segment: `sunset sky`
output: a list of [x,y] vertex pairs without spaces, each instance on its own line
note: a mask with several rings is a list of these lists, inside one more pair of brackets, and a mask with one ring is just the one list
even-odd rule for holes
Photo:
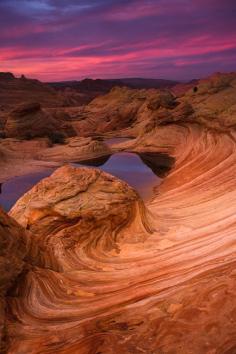
[[79,79],[87,77],[96,78],[138,77],[186,80],[202,77],[216,71],[236,71],[236,0],[101,0],[0,0],[0,71],[10,71],[17,75],[24,74],[29,77],[37,78],[43,81],[53,81]]

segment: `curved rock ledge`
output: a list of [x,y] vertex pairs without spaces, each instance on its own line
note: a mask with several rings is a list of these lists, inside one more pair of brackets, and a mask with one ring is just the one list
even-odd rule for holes
[[74,137],[66,139],[65,144],[58,144],[52,145],[47,138],[40,138],[32,140],[5,139],[1,141],[0,152],[0,168],[1,172],[0,177],[0,183],[1,183],[15,176],[23,175],[44,170],[43,169],[57,167],[67,162],[78,162],[87,161],[98,158],[105,158],[111,155],[112,153],[111,149],[103,142],[90,138]]
[[235,169],[236,165],[235,142],[231,133],[218,132],[196,124],[179,123],[156,128],[127,145],[127,150],[143,154],[159,151],[175,158],[175,164],[163,183],[156,189],[155,198],[145,206],[135,191],[126,184],[109,175],[94,169],[77,169],[67,166],[59,169],[50,177],[43,180],[17,202],[10,213],[29,233],[28,258],[33,265],[8,298],[7,327],[8,354],[37,353],[98,353],[110,354],[125,353],[227,354],[236,352],[236,306],[235,302],[236,288],[236,251],[235,232],[236,190]]

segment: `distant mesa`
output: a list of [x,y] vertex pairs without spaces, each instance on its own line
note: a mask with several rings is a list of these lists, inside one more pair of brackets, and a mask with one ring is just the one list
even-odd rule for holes
[[124,87],[144,89],[155,88],[157,89],[170,88],[178,84],[178,82],[176,81],[161,79],[132,78],[112,79],[93,79],[87,78],[80,81],[71,81],[51,82],[47,83],[52,87],[58,90],[69,88],[79,90],[82,92],[90,92],[95,94],[96,92],[105,93],[109,92],[112,88],[116,86],[120,87]]
[[10,108],[14,105],[20,104],[24,102],[34,101],[38,102],[45,107],[55,107],[62,106],[64,102],[62,97],[52,88],[45,84],[37,80],[33,79],[28,79],[23,75],[19,78],[15,77],[12,73],[8,72],[0,72],[0,105],[6,108],[11,107]]
[[160,79],[138,78],[103,79],[93,79],[87,78],[79,81],[75,80],[43,83],[38,80],[26,78],[23,74],[18,78],[10,72],[0,72],[0,105],[8,106],[30,101],[37,101],[44,107],[63,107],[86,105],[98,96],[106,94],[114,87],[126,87],[136,89],[173,89],[180,84],[179,90],[185,92],[189,85],[185,90],[185,86],[173,80]]
[[0,80],[11,80],[15,79],[15,76],[10,72],[0,72]]

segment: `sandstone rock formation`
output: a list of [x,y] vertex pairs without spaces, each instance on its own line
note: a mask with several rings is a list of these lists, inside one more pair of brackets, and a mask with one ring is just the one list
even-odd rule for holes
[[22,104],[18,106],[13,110],[9,114],[6,121],[4,129],[5,133],[7,137],[12,137],[20,139],[31,139],[37,137],[43,137],[48,136],[52,140],[54,140],[54,137],[60,133],[63,137],[75,135],[75,131],[69,123],[64,122],[59,119],[56,120],[53,116],[41,109],[40,103],[28,103],[26,104]]
[[[99,353],[110,354],[162,354],[230,354],[236,352],[236,272],[236,244],[235,239],[236,187],[235,172],[236,168],[235,121],[234,108],[235,74],[217,75],[199,82],[196,91],[191,89],[185,95],[178,98],[167,92],[144,92],[143,104],[138,101],[143,92],[133,91],[133,102],[122,91],[119,100],[110,93],[114,106],[118,108],[121,101],[126,104],[120,118],[134,112],[134,129],[126,128],[138,137],[113,149],[137,153],[154,164],[153,154],[161,153],[172,169],[155,192],[152,200],[145,205],[136,192],[125,183],[96,169],[85,168],[79,169],[68,166],[61,167],[50,177],[43,180],[21,198],[11,210],[10,215],[27,230],[27,262],[31,265],[14,284],[8,297],[8,306],[5,317],[7,354],[38,353],[79,354]],[[99,106],[100,98],[91,104],[100,121],[109,111],[104,98],[103,105]],[[88,139],[88,146],[92,145],[92,140]],[[116,119],[109,113],[113,123]]]
[[55,107],[63,105],[63,100],[61,96],[57,92],[47,85],[42,83],[37,80],[28,79],[23,76],[20,78],[16,78],[12,73],[8,73],[0,72],[0,105],[8,106],[12,107],[17,104],[20,104],[29,101],[36,101],[44,106],[49,107]]
[[16,105],[28,102],[35,101],[40,103],[44,108],[53,107],[55,108],[67,106],[79,106],[88,102],[90,98],[90,95],[79,91],[74,92],[73,90],[60,91],[53,88],[53,85],[49,85],[38,80],[26,78],[23,74],[19,79],[9,72],[0,72],[0,105],[6,109],[12,108]]
[[0,184],[8,180],[13,177],[18,176],[24,175],[37,172],[41,172],[46,169],[58,167],[61,164],[54,162],[50,161],[50,162],[38,160],[37,156],[40,151],[47,148],[52,145],[48,138],[43,138],[31,140],[24,140],[14,139],[8,138],[10,139],[2,139],[0,146]]
[[127,78],[121,79],[108,80],[96,79],[87,79],[89,78],[78,81],[71,81],[55,82],[49,83],[50,86],[62,92],[70,101],[72,106],[78,106],[78,102],[81,102],[81,104],[87,104],[95,98],[95,97],[103,95],[109,92],[112,88],[117,87],[127,87],[135,89],[160,88],[164,89],[167,88],[175,87],[178,82],[170,80],[158,79]]
[[236,292],[235,271],[236,246],[234,241],[235,227],[236,194],[234,173],[236,163],[235,144],[230,135],[209,130],[197,124],[172,124],[157,128],[135,141],[129,149],[143,154],[152,151],[168,153],[176,159],[172,172],[168,175],[150,203],[144,206],[136,193],[113,177],[91,169],[74,169],[70,167],[61,168],[50,177],[42,181],[16,203],[10,214],[34,235],[40,250],[36,257],[39,267],[25,275],[25,281],[17,286],[17,292],[20,296],[9,299],[10,309],[14,315],[10,322],[8,337],[9,353],[19,353],[23,350],[30,353],[48,352],[71,353],[172,353],[233,353],[236,347],[235,324],[235,305],[234,296]]
[[191,90],[196,91],[196,88],[200,80],[194,79],[189,82],[185,83],[179,83],[174,86],[170,89],[172,93],[178,97],[180,97],[184,95],[187,91]]
[[21,140],[12,138],[2,139],[0,146],[0,183],[4,182],[10,178],[16,176],[25,175],[34,172],[39,172],[49,168],[54,168],[59,166],[66,162],[80,162],[89,161],[100,158],[105,159],[111,155],[113,151],[103,142],[91,138],[73,137],[65,139],[64,144],[54,144],[47,138],[40,138],[28,140]]
[[186,100],[190,101],[195,112],[194,115],[194,119],[200,123],[214,129],[225,131],[229,128],[236,128],[236,104],[235,100],[236,88],[236,73],[223,74],[217,73],[206,79],[200,80],[198,85],[196,87],[197,91],[191,90],[186,93]]
[[[56,171],[52,176],[43,180],[20,199],[10,213],[23,226],[32,234],[32,243],[28,249],[28,257],[34,260],[35,266],[30,269],[18,283],[17,287],[9,299],[9,306],[13,317],[7,317],[9,326],[7,339],[8,353],[44,351],[48,350],[55,353],[61,346],[61,335],[67,335],[68,347],[61,350],[69,352],[83,352],[83,348],[86,344],[77,340],[83,332],[82,327],[76,325],[81,315],[85,320],[89,312],[85,305],[87,301],[94,302],[98,295],[100,304],[98,309],[94,308],[94,314],[103,309],[109,310],[110,304],[103,301],[103,296],[109,298],[109,293],[114,291],[118,284],[109,284],[109,274],[112,275],[113,266],[108,259],[119,259],[120,244],[134,244],[142,241],[149,236],[148,220],[143,203],[135,192],[126,184],[109,175],[98,170],[87,168],[80,169],[66,166]],[[50,334],[47,328],[48,340],[44,336],[47,320],[39,332],[37,321],[38,315],[44,321],[40,308],[50,320],[54,334]],[[59,324],[60,320],[60,308],[66,317],[69,310],[72,323],[63,329]],[[44,301],[54,301],[56,296],[59,307],[46,315],[42,307],[50,308]],[[50,294],[54,281],[61,287],[58,294],[50,300]],[[96,286],[96,277],[100,272],[102,288]],[[75,329],[78,334],[71,343],[70,336]],[[67,305],[63,305],[63,295],[70,297]],[[33,301],[33,312],[30,313],[28,301]],[[107,284],[102,285],[104,277],[107,273]],[[31,334],[36,342],[27,340]],[[136,235],[132,235],[127,230],[134,230]],[[51,346],[50,341],[51,335],[55,337]],[[47,292],[41,290],[40,282]],[[104,256],[108,257],[106,262],[102,261]],[[26,316],[24,309],[28,308]],[[45,280],[41,283],[41,276]]]
[[0,208],[0,277],[0,353],[5,352],[5,347],[6,325],[5,321],[6,301],[6,296],[7,292],[11,287],[19,274],[22,272],[24,265],[24,258],[27,252],[27,239],[25,230],[19,225],[11,218],[7,215]]
[[95,133],[100,134],[112,133],[117,135],[117,130],[121,130],[123,135],[134,136],[145,133],[147,129],[152,130],[154,126],[161,124],[166,124],[173,121],[189,119],[193,117],[193,110],[191,102],[182,98],[178,99],[169,91],[149,90],[133,90],[125,88],[114,88],[108,95],[96,98],[87,106],[83,108],[77,109],[78,115],[74,114],[76,109],[73,109],[74,119],[74,127],[79,134],[90,135]]
[[83,138],[76,137],[74,138],[68,139],[66,145],[56,145],[43,150],[39,151],[37,158],[44,161],[72,162],[76,162],[85,161],[101,157],[110,156],[112,153],[111,149],[104,143],[101,141],[94,140],[91,138]]
[[125,128],[132,125],[136,120],[138,111],[147,97],[147,92],[144,90],[134,90],[132,89],[115,87],[106,95],[95,98],[90,104],[78,110],[77,117],[74,113],[75,120],[73,125],[79,134],[92,135],[95,133],[104,133]]
[[190,89],[184,94],[177,96],[169,91],[151,90],[134,90],[126,88],[114,88],[106,95],[95,99],[88,105],[83,108],[76,109],[72,109],[72,114],[74,121],[74,126],[78,133],[84,135],[111,133],[117,135],[117,130],[119,130],[121,136],[136,136],[151,130],[157,125],[168,124],[174,121],[187,121],[196,122],[214,129],[218,129],[224,131],[230,126],[235,126],[235,117],[236,73],[229,74],[216,74],[204,80],[200,80],[193,85],[190,85]]

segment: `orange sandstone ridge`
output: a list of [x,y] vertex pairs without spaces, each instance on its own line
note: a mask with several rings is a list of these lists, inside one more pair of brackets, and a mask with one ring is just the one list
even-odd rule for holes
[[[97,169],[85,168],[78,169],[67,165],[58,169],[49,177],[41,181],[17,201],[8,216],[1,212],[0,241],[4,250],[0,263],[3,275],[11,254],[13,266],[6,275],[5,285],[0,290],[3,317],[2,324],[2,348],[7,354],[37,353],[120,354],[158,353],[173,354],[230,354],[236,352],[236,280],[235,265],[236,261],[235,224],[236,203],[235,104],[235,74],[217,75],[199,83],[197,92],[190,91],[177,99],[167,92],[154,96],[137,109],[136,98],[133,104],[135,108],[134,127],[126,129],[137,137],[133,141],[117,145],[113,150],[139,153],[142,158],[155,163],[154,154],[160,153],[172,157],[175,161],[170,172],[156,189],[152,200],[145,205],[137,193],[124,182]],[[55,153],[59,160],[61,146]],[[125,109],[130,110],[130,102]],[[135,96],[142,93],[135,91]]]
[[236,106],[235,102],[236,88],[236,73],[229,74],[215,74],[205,80],[200,80],[196,86],[192,87],[183,94],[177,95],[167,90],[137,90],[126,88],[114,88],[106,95],[96,98],[86,106],[79,108],[68,108],[66,112],[71,115],[74,120],[73,125],[79,134],[90,135],[95,133],[100,134],[117,134],[118,128],[121,136],[135,136],[142,134],[156,126],[178,122],[188,122],[199,123],[213,129],[226,130],[231,127],[235,128],[236,120]]

